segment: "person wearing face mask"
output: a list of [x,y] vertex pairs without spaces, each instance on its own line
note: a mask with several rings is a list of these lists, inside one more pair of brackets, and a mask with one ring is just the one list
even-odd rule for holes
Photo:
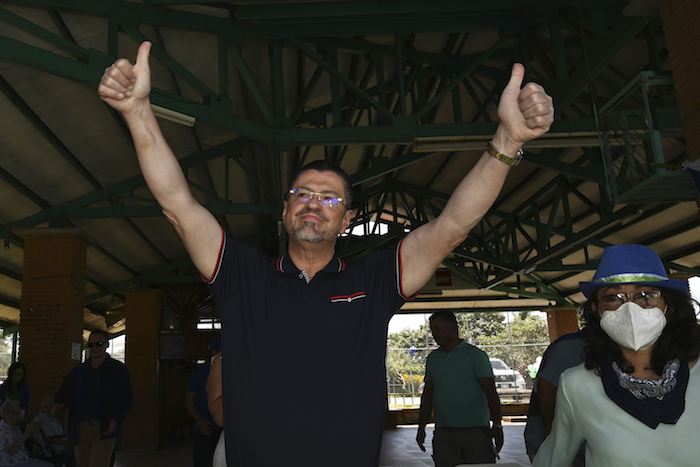
[[583,306],[585,325],[583,332],[587,344],[584,363],[568,370],[562,375],[556,399],[556,407],[552,431],[541,446],[532,466],[570,466],[581,443],[586,441],[586,466],[591,467],[628,465],[641,466],[696,466],[700,455],[700,371],[696,365],[700,351],[700,329],[686,280],[669,279],[662,262],[654,251],[643,245],[617,245],[605,249],[598,269],[591,282],[580,282],[581,289],[588,300]]

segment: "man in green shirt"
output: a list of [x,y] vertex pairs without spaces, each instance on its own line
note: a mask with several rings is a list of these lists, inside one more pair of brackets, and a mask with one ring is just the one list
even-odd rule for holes
[[455,314],[446,310],[442,310],[430,316],[430,325],[433,336],[440,347],[429,355],[426,365],[425,387],[422,395],[417,440],[419,446],[424,452],[425,427],[434,408],[435,411],[435,428],[433,440],[433,457],[437,467],[451,467],[465,463],[495,463],[496,454],[503,446],[503,434],[500,402],[496,391],[492,369],[486,353],[460,339]]

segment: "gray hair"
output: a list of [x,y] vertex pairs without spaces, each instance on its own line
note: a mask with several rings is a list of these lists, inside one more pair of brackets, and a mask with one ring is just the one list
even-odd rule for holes
[[0,407],[0,414],[4,418],[5,418],[5,414],[11,412],[20,412],[20,406],[18,402],[17,401],[8,399]]
[[353,191],[351,179],[347,173],[339,166],[325,160],[316,160],[309,163],[303,167],[294,174],[290,188],[294,188],[295,183],[302,174],[308,171],[312,170],[320,172],[332,172],[341,179],[344,187],[344,194],[343,192],[344,203],[347,210],[352,209]]

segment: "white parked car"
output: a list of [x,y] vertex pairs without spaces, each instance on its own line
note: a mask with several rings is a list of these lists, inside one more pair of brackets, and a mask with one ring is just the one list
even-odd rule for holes
[[490,362],[493,370],[496,388],[499,394],[512,394],[516,392],[520,393],[524,393],[526,389],[526,383],[524,377],[517,371],[509,367],[501,360],[497,358],[490,358]]

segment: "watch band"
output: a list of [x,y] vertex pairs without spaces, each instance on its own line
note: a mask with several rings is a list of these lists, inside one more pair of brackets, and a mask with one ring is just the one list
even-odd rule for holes
[[523,157],[524,152],[523,152],[522,148],[517,151],[515,157],[510,157],[504,154],[499,151],[493,146],[492,141],[488,141],[485,149],[491,156],[504,163],[510,166],[516,166],[519,164]]

